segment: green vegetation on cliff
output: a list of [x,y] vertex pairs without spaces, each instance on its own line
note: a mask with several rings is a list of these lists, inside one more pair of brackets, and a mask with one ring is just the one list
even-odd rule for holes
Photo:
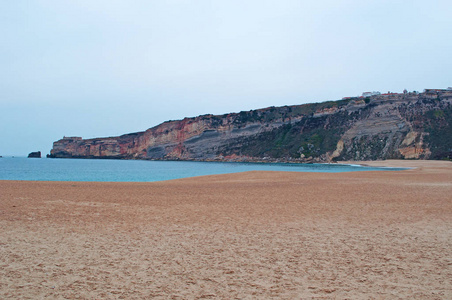
[[218,154],[229,155],[233,154],[254,157],[286,158],[317,157],[325,154],[330,151],[334,151],[338,142],[343,134],[354,120],[357,114],[349,114],[345,111],[333,114],[320,116],[316,117],[308,116],[300,121],[283,125],[270,131],[264,132],[254,136],[240,138],[235,141],[218,149]]
[[411,105],[404,105],[399,109],[402,115],[410,121],[414,129],[417,131],[426,133],[424,141],[428,146],[431,152],[430,158],[435,159],[452,159],[452,106],[450,103],[442,101],[438,99],[423,99]]
[[426,125],[425,130],[428,134],[426,138],[426,142],[430,145],[430,150],[432,153],[432,159],[452,159],[452,107],[448,107],[440,110],[428,111],[425,115],[426,119]]

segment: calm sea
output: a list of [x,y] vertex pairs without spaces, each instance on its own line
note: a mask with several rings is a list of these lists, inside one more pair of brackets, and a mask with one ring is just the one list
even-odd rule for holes
[[385,168],[365,167],[353,165],[321,164],[247,163],[212,162],[166,161],[118,160],[88,159],[59,159],[11,157],[2,157],[0,161],[0,180],[26,180],[49,181],[93,181],[116,182],[151,182],[198,176],[218,174],[233,173],[256,170],[265,171],[323,172],[332,173],[342,172],[386,170],[403,170],[394,168]]

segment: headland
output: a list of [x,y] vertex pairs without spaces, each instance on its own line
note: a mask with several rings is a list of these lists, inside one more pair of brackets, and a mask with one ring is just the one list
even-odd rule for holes
[[452,159],[452,88],[446,89],[427,89],[422,92],[384,93],[368,92],[358,97],[346,97],[341,100],[290,106],[273,107],[220,115],[205,115],[173,121],[168,121],[144,131],[113,137],[86,139],[79,137],[66,137],[54,143],[49,157],[64,158],[101,158],[169,160],[288,162],[331,162],[348,160],[415,159]]

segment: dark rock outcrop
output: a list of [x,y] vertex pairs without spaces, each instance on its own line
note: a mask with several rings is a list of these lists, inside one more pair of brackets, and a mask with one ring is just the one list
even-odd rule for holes
[[67,137],[55,142],[49,157],[74,158],[101,158],[183,160],[229,160],[325,162],[340,160],[369,160],[393,158],[420,159],[446,159],[452,157],[452,90],[425,90],[425,93],[414,93],[375,95],[367,98],[359,97],[344,100],[292,106],[274,107],[218,116],[206,115],[175,121],[168,121],[142,132],[107,138],[83,139],[79,137]]
[[39,151],[35,152],[32,152],[28,154],[28,158],[41,158],[41,152]]

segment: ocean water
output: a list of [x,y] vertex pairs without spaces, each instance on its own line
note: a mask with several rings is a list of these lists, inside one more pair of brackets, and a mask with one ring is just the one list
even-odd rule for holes
[[334,173],[341,172],[388,170],[403,170],[399,168],[386,168],[366,167],[354,165],[326,164],[297,164],[275,163],[248,163],[214,162],[170,161],[117,160],[95,159],[60,159],[12,157],[2,157],[0,161],[0,180],[25,180],[48,181],[88,181],[111,182],[146,182],[159,181],[207,175],[233,173],[258,170],[265,171],[320,172]]

